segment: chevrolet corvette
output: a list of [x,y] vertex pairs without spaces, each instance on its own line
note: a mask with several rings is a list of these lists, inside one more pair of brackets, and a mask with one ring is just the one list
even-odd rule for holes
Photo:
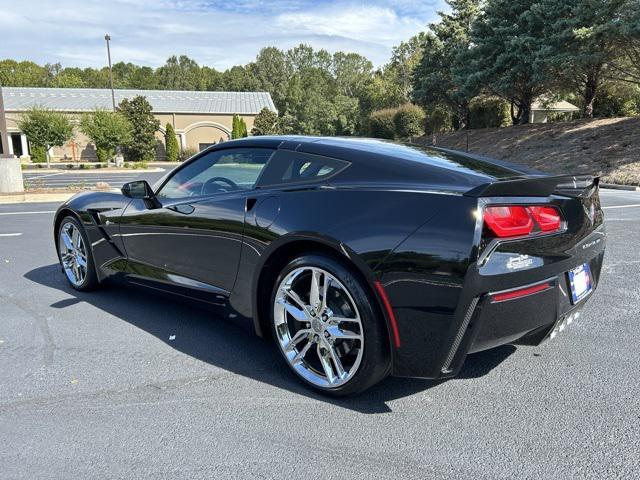
[[247,138],[213,145],[175,168],[153,186],[142,180],[126,183],[120,192],[81,192],[59,207],[54,220],[54,241],[63,273],[72,288],[86,292],[113,278],[225,308],[234,317],[251,325],[257,334],[273,340],[284,361],[300,380],[315,390],[336,396],[360,393],[389,375],[441,379],[456,376],[469,354],[507,344],[537,345],[555,336],[578,318],[599,282],[606,241],[597,177],[586,175],[551,176],[519,166],[451,150],[365,139],[278,136]]

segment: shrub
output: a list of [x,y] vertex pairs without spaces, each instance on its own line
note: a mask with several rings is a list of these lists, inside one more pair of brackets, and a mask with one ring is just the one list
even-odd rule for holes
[[397,109],[383,109],[372,112],[369,118],[368,124],[369,128],[369,136],[376,138],[395,139],[395,128],[394,117]]
[[453,130],[453,116],[449,110],[443,107],[438,106],[426,114],[425,125],[426,123],[426,133],[430,135],[436,133],[445,133]]
[[470,123],[470,128],[495,128],[510,125],[511,122],[509,110],[509,105],[502,99],[494,97],[479,97],[472,100],[469,107]]
[[190,158],[198,153],[198,150],[194,148],[188,147],[189,148],[185,148],[181,153],[180,152],[179,159],[181,162],[186,160]]
[[43,147],[35,145],[31,145],[31,161],[35,163],[45,163],[46,161],[46,149]]
[[179,152],[179,147],[175,131],[173,127],[170,123],[166,123],[165,135],[166,157],[168,161],[174,162],[178,160]]
[[420,136],[424,134],[425,114],[422,108],[413,104],[404,104],[398,108],[394,115],[395,132],[398,137],[405,138],[415,136]]
[[626,97],[619,96],[607,91],[603,91],[594,99],[594,117],[620,117],[635,116],[640,114],[640,98]]
[[135,169],[145,169],[149,166],[148,165],[146,161],[140,161],[136,162],[133,162],[132,168]]

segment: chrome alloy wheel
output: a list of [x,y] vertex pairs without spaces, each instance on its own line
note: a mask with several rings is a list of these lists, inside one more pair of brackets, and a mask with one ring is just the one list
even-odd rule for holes
[[58,245],[62,267],[68,279],[74,286],[78,287],[83,284],[87,276],[87,253],[85,243],[81,234],[77,226],[71,222],[66,222],[60,227]]
[[328,272],[320,268],[307,266],[295,269],[287,274],[278,287],[274,304],[274,312],[275,331],[279,345],[290,365],[302,378],[319,387],[330,389],[338,387],[349,381],[356,373],[362,360],[364,344],[363,327],[357,307],[351,295],[342,283]]

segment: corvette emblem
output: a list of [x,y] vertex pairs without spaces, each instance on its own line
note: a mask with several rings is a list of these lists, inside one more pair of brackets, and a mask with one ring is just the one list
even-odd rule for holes
[[517,255],[519,256],[509,258],[506,264],[506,268],[510,270],[514,270],[518,269],[527,268],[533,264],[533,259],[528,256],[530,255]]

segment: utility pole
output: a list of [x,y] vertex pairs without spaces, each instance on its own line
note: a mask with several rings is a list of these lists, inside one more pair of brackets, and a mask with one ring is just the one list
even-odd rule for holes
[[2,87],[0,84],[0,139],[2,143],[3,152],[0,156],[0,193],[20,193],[24,192],[24,185],[20,159],[9,153],[9,138],[7,130]]
[[116,109],[115,95],[114,91],[113,80],[112,66],[110,50],[110,43],[109,43],[111,39],[110,35],[106,34],[104,38],[106,42],[107,48],[108,59],[109,73],[112,101],[113,110],[115,113]]

